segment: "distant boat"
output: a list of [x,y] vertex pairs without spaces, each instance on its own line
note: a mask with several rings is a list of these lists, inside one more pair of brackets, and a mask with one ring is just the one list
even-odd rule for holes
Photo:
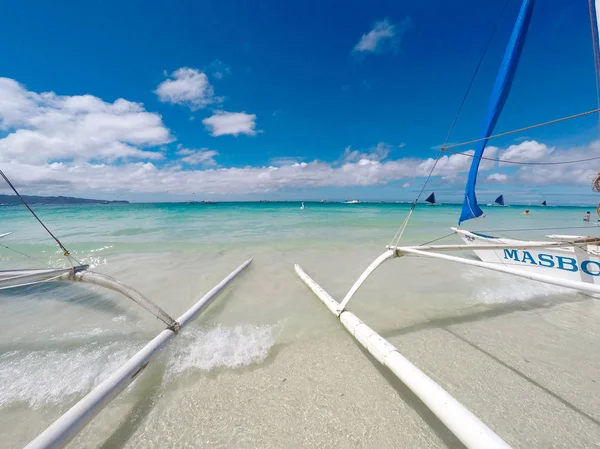
[[345,201],[345,204],[358,204],[361,202],[358,200],[348,200],[350,201]]
[[547,206],[547,203],[545,199],[541,204],[543,206]]
[[428,197],[427,197],[425,201],[431,205],[437,205],[435,194],[434,192]]
[[502,195],[498,196],[493,204],[492,203],[488,203],[487,206],[507,206],[504,201],[503,195],[501,194]]
[[305,208],[304,202],[302,202],[301,205],[301,210],[304,210]]

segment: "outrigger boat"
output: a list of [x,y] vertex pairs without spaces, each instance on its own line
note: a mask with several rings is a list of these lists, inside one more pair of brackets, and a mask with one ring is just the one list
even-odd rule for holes
[[425,200],[427,204],[432,206],[437,205],[436,197],[434,192],[432,192]]
[[[592,293],[600,293],[600,286],[596,282],[600,274],[600,237],[556,235],[545,241],[510,240],[454,228],[455,233],[465,240],[465,245],[441,245],[400,246],[399,243],[418,201],[417,197],[399,231],[381,256],[372,262],[353,285],[341,302],[336,301],[296,264],[295,269],[299,276],[358,341],[379,361],[390,369],[440,420],[468,448],[492,449],[509,448],[507,443],[441,387],[408,360],[393,346],[346,308],[357,290],[380,265],[389,260],[412,255],[441,259]],[[167,327],[134,356],[89,393],[25,447],[29,449],[60,448],[67,444],[93,417],[142,372],[155,355],[190,322],[199,316],[217,295],[251,263],[251,259],[244,262],[176,320],[139,292],[115,279],[101,274],[89,271],[89,267],[78,262],[21,198],[26,207],[55,240],[71,264],[71,268],[27,270],[0,271],[0,289],[13,288],[45,282],[81,282],[93,284],[119,292],[137,303],[165,323]],[[525,39],[535,0],[523,0],[493,91],[483,131],[471,165],[460,222],[483,216],[475,195],[475,183],[480,161],[507,95]],[[481,260],[453,256],[445,253],[472,249]],[[19,197],[20,195],[1,170],[0,174]],[[440,155],[451,147],[446,146],[441,149]],[[600,0],[596,0],[596,11],[600,6]],[[590,17],[595,23],[595,13]]]
[[495,199],[495,200],[493,204],[491,203],[487,205],[489,206],[505,206],[504,198],[502,194]]
[[[56,242],[71,265],[71,268],[45,269],[11,270],[0,271],[0,290],[15,288],[47,282],[79,282],[91,284],[118,292],[135,302],[164,323],[167,327],[111,375],[91,391],[27,445],[26,449],[52,449],[64,447],[70,441],[113,399],[141,374],[155,356],[188,324],[197,318],[226,287],[251,263],[252,259],[247,260],[238,267],[214,287],[177,319],[172,318],[169,314],[137,290],[111,277],[91,271],[88,266],[80,263],[74,258],[60,241],[43,223],[21,196],[4,173],[0,169],[0,174],[27,208]],[[0,234],[0,238],[7,237],[11,232]]]
[[[336,301],[299,266],[295,264],[295,271],[301,279],[339,320],[352,336],[380,362],[387,367],[412,391],[468,449],[510,448],[507,443],[441,387],[409,361],[392,345],[347,309],[350,300],[374,271],[385,262],[407,256],[416,256],[439,259],[476,267],[593,294],[600,294],[600,236],[549,235],[547,240],[536,241],[512,239],[473,232],[457,227],[452,228],[453,233],[463,240],[465,244],[402,246],[399,243],[421,195],[425,189],[427,180],[395,237],[382,254],[372,262],[355,282],[341,301]],[[474,154],[454,153],[472,157],[459,223],[485,216],[476,199],[475,186],[480,162],[489,139],[593,113],[599,113],[599,109],[501,134],[491,135],[508,94],[525,40],[534,5],[534,0],[523,0],[493,88],[480,138],[463,144],[477,143]],[[590,17],[593,27],[596,68],[600,68],[597,40],[598,34],[596,15],[600,10],[600,0],[590,1]],[[447,254],[471,249],[480,260]],[[592,185],[600,192],[600,173]],[[442,146],[440,154],[452,147],[464,144]],[[428,178],[435,168],[435,163]]]

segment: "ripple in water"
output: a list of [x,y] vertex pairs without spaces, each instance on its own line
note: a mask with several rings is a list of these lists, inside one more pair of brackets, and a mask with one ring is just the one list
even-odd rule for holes
[[273,345],[280,326],[271,326],[239,325],[234,327],[224,327],[220,326],[210,329],[201,329],[195,328],[184,331],[173,348],[172,355],[169,360],[168,377],[193,369],[205,371],[209,371],[218,368],[238,368],[264,361]]
[[25,403],[35,409],[47,405],[60,404],[74,395],[83,395],[105,379],[144,345],[127,342],[115,342],[104,345],[90,345],[66,351],[52,350],[42,350],[30,351],[18,350],[0,355],[0,408],[15,403]]
[[574,290],[543,283],[516,278],[512,276],[498,273],[493,273],[482,270],[471,270],[461,274],[461,277],[468,281],[477,284],[475,298],[479,301],[486,304],[504,303],[518,301],[525,301],[541,297],[570,294],[575,294]]
[[[35,409],[48,405],[57,405],[70,400],[75,396],[83,396],[104,380],[145,345],[143,341],[119,341],[102,344],[94,342],[83,346],[61,350],[52,349],[10,351],[0,355],[0,408],[20,403],[24,403]],[[233,369],[264,361],[274,343],[279,326],[238,325],[234,327],[219,326],[211,329],[186,328],[167,348],[167,380],[172,380],[179,374],[192,370],[208,371],[220,368]],[[79,339],[83,336],[77,332],[71,332],[54,339],[68,345],[74,338]],[[100,329],[93,329],[85,336],[91,338],[103,333]]]

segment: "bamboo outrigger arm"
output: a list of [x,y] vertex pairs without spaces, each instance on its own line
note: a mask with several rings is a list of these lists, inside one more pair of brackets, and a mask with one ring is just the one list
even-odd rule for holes
[[54,281],[83,282],[103,287],[120,293],[132,300],[177,332],[179,328],[178,323],[157,305],[145,296],[133,288],[109,276],[94,272],[88,271],[88,265],[79,265],[71,268],[55,269],[37,269],[0,271],[0,289],[14,288],[19,287]]
[[503,272],[534,280],[574,289],[596,293],[600,293],[600,287],[581,282],[560,280],[548,276],[525,274],[519,270],[492,263],[476,261],[460,257],[449,256],[435,253],[440,252],[505,249],[524,249],[562,247],[571,246],[579,244],[598,244],[600,240],[598,237],[590,237],[567,240],[526,242],[520,243],[473,245],[461,244],[443,245],[399,246],[387,246],[386,251],[373,261],[355,282],[343,299],[338,305],[334,313],[338,316],[344,311],[348,303],[363,284],[378,267],[387,261],[401,256],[413,255],[444,259],[476,266],[495,271]]
[[398,256],[395,250],[389,249],[371,263],[352,286],[341,302],[338,305],[336,311],[331,310],[338,318],[343,311],[350,300],[371,274],[381,265],[385,262]]
[[173,332],[178,332],[180,324],[175,320],[156,304],[145,296],[133,288],[123,283],[112,277],[98,273],[85,270],[73,272],[63,275],[59,280],[88,283],[106,288],[120,293],[132,300],[151,313],[166,324]]
[[[354,338],[381,363],[391,370],[438,418],[468,449],[511,449],[507,443],[439,385],[409,361],[391,344],[363,322],[355,315],[345,310],[339,313],[341,306],[329,294],[304,272],[300,266],[295,265],[295,271],[302,280],[315,294],[332,313],[338,317],[341,323]],[[375,261],[365,272],[363,281],[377,266],[395,256],[386,252]]]
[[499,249],[565,247],[580,243],[597,243],[598,237],[544,242],[532,242],[480,245],[461,245],[391,246],[371,263],[356,281],[340,303],[335,300],[296,264],[295,271],[301,279],[333,314],[338,317],[343,326],[380,362],[389,368],[446,426],[468,449],[510,448],[503,440],[460,403],[398,352],[398,350],[346,309],[348,302],[376,269],[386,261],[396,258],[410,255],[444,260],[482,268],[544,283],[600,295],[600,286],[592,283],[563,279],[510,267],[503,264],[487,262],[444,254],[447,251],[459,251],[476,249],[487,250]]
[[[171,325],[160,333],[136,354],[65,413],[27,445],[25,449],[57,449],[63,447],[80,431],[115,397],[143,371],[154,356],[173,338],[177,335],[177,330],[184,327],[200,315],[219,293],[238,275],[251,263],[252,259],[249,259],[232,272],[182,315]],[[63,275],[64,280],[75,280],[102,286],[122,293],[143,306],[143,301],[147,301],[155,307],[161,309],[134,289],[112,278],[94,273],[83,271],[74,274],[72,270],[68,273]]]

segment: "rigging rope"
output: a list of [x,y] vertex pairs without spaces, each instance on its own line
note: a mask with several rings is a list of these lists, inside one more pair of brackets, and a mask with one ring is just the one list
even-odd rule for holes
[[0,246],[4,248],[14,252],[18,254],[28,258],[32,258],[33,260],[33,257],[25,253],[21,252],[3,244],[0,244]]
[[600,112],[600,107],[592,110],[553,120],[505,132],[485,137],[450,145],[441,147],[441,151],[446,151],[451,148],[459,147],[482,141],[489,140],[500,137],[517,133],[524,131],[549,125],[573,119]]
[[[593,14],[595,9],[592,3],[595,0],[588,0],[589,13],[590,19],[591,34],[594,54],[595,72],[596,81],[597,103],[600,109],[600,55],[598,47],[598,29],[593,25],[597,25],[597,21]],[[598,125],[600,128],[600,117],[599,119]]]
[[[560,229],[590,229],[590,224],[585,226],[567,226],[569,227],[561,226],[553,227],[531,228],[524,228],[516,229],[518,228],[506,229],[486,229],[486,232],[492,233],[509,232],[535,231],[553,230]],[[474,232],[480,232],[478,231],[471,231]]]
[[63,253],[69,260],[69,262],[72,257],[80,266],[81,263],[75,259],[57,237],[51,232],[37,215],[27,203],[23,197],[19,193],[15,187],[0,168],[0,175],[6,182],[29,211],[41,225],[55,241],[61,249]]
[[[483,160],[493,161],[502,163],[518,165],[536,165],[540,166],[549,165],[562,165],[578,163],[587,162],[600,159],[600,156],[575,160],[562,161],[548,162],[528,162],[509,160],[504,159],[481,156],[478,157],[473,154],[471,154],[464,152],[457,152],[445,149],[441,151],[472,158],[477,158]],[[597,181],[595,179],[594,183]],[[600,173],[598,176],[600,177]],[[599,190],[593,189],[599,191]]]
[[452,232],[443,236],[429,241],[421,244],[418,246],[423,246],[430,245],[430,244],[444,239],[455,235],[456,233],[454,232]]
[[502,16],[505,10],[509,0],[505,0],[504,4],[497,19],[487,42],[479,59],[460,104],[455,114],[448,133],[443,145],[441,147],[437,157],[422,187],[412,205],[407,216],[391,241],[389,246],[398,246],[401,239],[420,198],[422,195],[438,163],[443,154],[444,149],[448,143],[463,107],[484,59],[491,43],[496,33]]
[[0,287],[0,290],[6,290],[14,288],[19,288],[34,285],[45,283],[48,283],[64,276],[64,273],[62,273],[58,275],[47,279],[28,282],[27,283],[19,284],[4,286]]

